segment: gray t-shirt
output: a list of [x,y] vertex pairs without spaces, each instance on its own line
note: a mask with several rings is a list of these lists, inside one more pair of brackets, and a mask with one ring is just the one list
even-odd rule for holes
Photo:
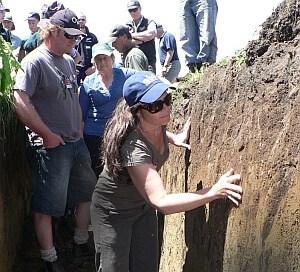
[[138,207],[146,203],[145,199],[140,194],[133,183],[129,175],[126,167],[147,164],[153,164],[158,172],[169,156],[169,151],[168,142],[166,134],[166,128],[162,127],[164,135],[164,146],[165,146],[163,154],[160,154],[150,142],[137,130],[132,131],[128,136],[121,148],[121,157],[123,169],[120,175],[120,181],[116,182],[112,179],[106,167],[105,167],[98,180],[93,197],[93,202],[97,205],[99,205],[107,209],[128,209]]
[[[22,68],[18,72],[16,79],[16,88],[25,91],[30,97],[32,103],[42,120],[51,131],[59,135],[67,142],[75,142],[80,139],[81,119],[81,111],[78,96],[78,88],[76,78],[76,68],[73,60],[69,55],[58,56],[48,51],[46,47],[42,45],[33,51],[24,58],[21,64]],[[42,145],[42,139],[33,132],[28,132],[30,145]]]

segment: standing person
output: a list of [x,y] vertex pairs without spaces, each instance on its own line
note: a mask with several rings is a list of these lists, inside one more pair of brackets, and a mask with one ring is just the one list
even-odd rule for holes
[[21,38],[13,34],[13,33],[11,32],[15,30],[15,25],[13,21],[13,19],[11,15],[6,15],[3,20],[3,25],[8,31],[10,35],[11,39],[11,41],[13,49],[17,49],[21,44],[22,41]]
[[93,33],[89,31],[89,29],[86,25],[86,17],[83,13],[79,13],[78,16],[79,23],[80,29],[85,35],[80,41],[76,47],[74,48],[77,50],[81,57],[81,61],[78,63],[77,68],[78,72],[77,77],[77,82],[79,86],[83,80],[84,80],[86,76],[91,74],[95,71],[93,67],[91,59],[92,59],[92,47],[98,42],[97,38]]
[[241,200],[242,187],[236,185],[240,180],[240,175],[234,173],[232,169],[221,177],[217,183],[210,187],[191,193],[168,194],[166,191],[158,171],[167,159],[169,154],[168,143],[181,147],[190,148],[186,142],[189,136],[190,124],[190,118],[185,124],[182,133],[176,135],[166,130],[166,126],[170,120],[171,95],[170,90],[171,86],[149,72],[138,72],[125,82],[123,90],[124,99],[118,105],[106,127],[103,142],[103,157],[105,164],[104,169],[99,178],[93,195],[91,207],[91,217],[94,234],[96,252],[101,251],[102,272],[158,272],[158,258],[157,223],[156,210],[164,214],[171,214],[191,210],[219,198],[227,197],[237,205]]
[[159,40],[159,53],[160,61],[162,68],[162,76],[172,83],[175,82],[176,79],[179,74],[181,67],[177,51],[177,45],[175,37],[170,33],[164,30],[162,26],[163,25],[157,24],[157,37]]
[[9,12],[10,10],[2,5],[1,1],[0,4],[0,33],[3,39],[7,42],[11,43],[11,40],[10,35],[7,29],[4,28],[3,24],[3,20],[5,16],[5,12]]
[[185,52],[185,61],[191,73],[200,69],[203,63],[211,64],[216,62],[217,49],[217,41],[216,30],[215,32],[217,13],[218,9],[216,0],[180,0],[180,39],[182,42],[182,48]]
[[39,46],[42,42],[42,38],[40,34],[40,28],[38,25],[40,21],[40,17],[39,13],[35,12],[30,12],[26,20],[28,21],[28,26],[31,33],[31,35],[22,41],[19,51],[18,61],[21,62],[22,59],[29,53]]
[[[59,1],[55,1],[50,4],[51,5],[44,4],[42,7],[42,18],[45,19],[50,19],[57,11],[64,10],[65,8],[65,6]],[[74,47],[69,54],[73,59],[76,65],[81,61],[81,57],[77,50]],[[77,43],[81,40],[79,39],[78,39]]]
[[148,70],[153,72],[155,75],[156,71],[156,50],[155,45],[156,29],[156,25],[154,21],[146,18],[141,14],[141,6],[138,0],[130,0],[127,5],[127,9],[132,19],[126,24],[129,26],[132,38],[138,46],[145,54],[148,60],[149,66]]
[[132,37],[127,26],[123,25],[115,25],[111,30],[110,35],[109,33],[110,38],[110,42],[112,42],[112,46],[122,55],[122,63],[125,68],[131,68],[136,70],[143,71],[141,70],[147,71],[149,66],[147,57],[136,45],[132,40]]
[[75,231],[73,239],[73,246],[74,262],[81,261],[89,254],[87,241],[89,237],[88,230],[90,219],[89,210],[92,193],[97,179],[91,167],[91,162],[88,150],[82,138],[82,119],[78,96],[75,66],[73,59],[68,54],[72,49],[81,33],[75,13],[68,9],[56,13],[41,32],[44,43],[25,57],[21,64],[22,68],[17,74],[14,98],[15,111],[20,120],[27,128],[29,144],[28,151],[32,174],[33,188],[34,222],[35,231],[40,248],[41,256],[45,263],[46,271],[64,271],[57,260],[57,254],[53,240],[52,221],[53,217],[59,217],[64,215],[66,209],[76,207],[75,226]]
[[36,48],[42,43],[42,39],[40,33],[40,28],[38,25],[40,21],[40,17],[39,13],[35,12],[30,12],[26,20],[28,21],[28,26],[31,32],[31,36],[26,39],[26,41],[24,41],[24,43],[23,47],[27,54],[29,53]]
[[79,99],[82,110],[84,126],[84,139],[90,152],[92,163],[92,167],[97,177],[98,177],[102,170],[103,164],[100,158],[100,148],[102,143],[103,135],[106,124],[112,113],[118,101],[122,96],[122,91],[125,80],[133,74],[135,73],[135,70],[119,68],[113,68],[114,59],[113,50],[108,43],[98,43],[92,47],[92,57],[96,70],[92,75],[86,77],[81,87],[80,92]]

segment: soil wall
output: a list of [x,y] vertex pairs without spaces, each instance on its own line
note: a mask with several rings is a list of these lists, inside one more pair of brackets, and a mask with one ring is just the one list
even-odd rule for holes
[[[20,245],[24,219],[28,209],[30,194],[30,184],[29,175],[24,148],[24,136],[23,127],[17,122],[15,118],[8,114],[4,118],[0,118],[1,122],[0,127],[0,271],[7,272],[11,271],[15,260],[17,250]],[[7,106],[0,104],[0,116],[4,112],[9,113],[8,109],[2,109]]]
[[300,44],[299,1],[285,1],[272,15],[263,26],[259,40],[249,43],[244,63],[239,68],[239,61],[234,59],[225,67],[211,66],[200,82],[188,87],[184,93],[184,97],[173,106],[174,121],[170,129],[180,129],[189,114],[192,118],[192,128],[190,142],[192,149],[191,153],[172,147],[170,159],[163,169],[168,190],[172,192],[193,191],[199,188],[208,186],[215,182],[221,174],[232,168],[242,175],[242,184],[244,191],[243,202],[240,208],[235,208],[226,200],[220,200],[190,212],[166,216],[160,270],[164,272],[178,272],[259,271],[300,271],[300,174],[299,169],[300,151],[300,70]]

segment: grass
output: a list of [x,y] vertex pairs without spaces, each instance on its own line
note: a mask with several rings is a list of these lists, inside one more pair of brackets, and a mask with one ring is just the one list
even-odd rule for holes
[[[180,81],[177,86],[176,91],[174,91],[173,95],[174,99],[176,99],[182,96],[182,92],[190,86],[191,84],[199,82],[203,77],[203,76],[207,71],[209,69],[210,65],[204,63],[201,68],[194,73],[188,73],[184,78],[184,80]],[[227,57],[218,62],[216,65],[221,68],[225,68],[230,66],[231,65],[235,65],[236,68],[240,69],[241,67],[245,62],[246,56],[246,51],[243,49],[236,51],[234,56],[230,58],[231,57]]]

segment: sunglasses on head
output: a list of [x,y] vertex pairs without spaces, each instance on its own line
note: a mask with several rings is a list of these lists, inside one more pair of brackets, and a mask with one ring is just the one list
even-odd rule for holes
[[66,32],[64,32],[64,34],[65,38],[69,39],[73,39],[78,40],[81,38],[81,35],[71,35]]
[[169,92],[163,100],[158,100],[154,102],[150,103],[143,103],[141,106],[141,108],[145,109],[149,112],[153,114],[156,113],[160,112],[163,108],[163,105],[170,106],[172,102],[172,96]]
[[137,8],[132,9],[128,10],[129,12],[130,13],[135,12],[139,9]]

